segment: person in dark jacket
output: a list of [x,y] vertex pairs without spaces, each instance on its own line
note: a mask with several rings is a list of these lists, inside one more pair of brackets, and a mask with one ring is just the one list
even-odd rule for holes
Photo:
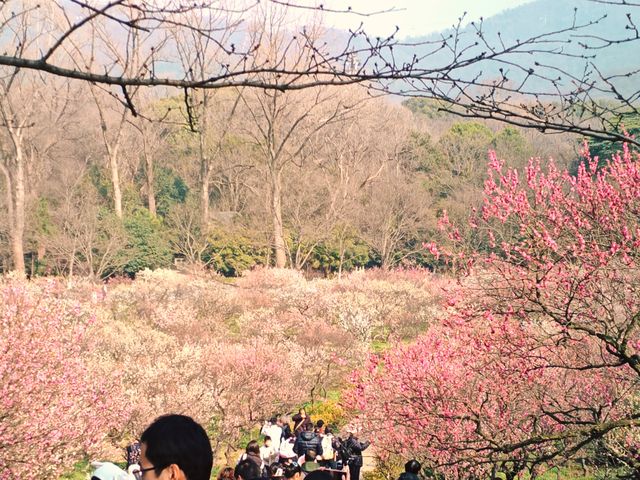
[[127,469],[134,464],[139,465],[140,459],[141,450],[141,446],[139,441],[135,441],[126,447],[126,457],[127,463],[126,465]]
[[302,474],[301,467],[296,463],[292,463],[283,467],[284,478],[288,480],[301,480]]
[[421,469],[421,463],[414,459],[409,461],[405,465],[405,471],[400,475],[398,480],[419,480],[418,475]]
[[313,428],[313,424],[310,418],[306,413],[305,408],[300,408],[298,414],[293,415],[292,419],[294,423],[294,435],[298,435],[306,430],[306,425],[310,423]]
[[245,452],[239,459],[239,463],[245,460],[253,461],[258,468],[261,473],[263,469],[263,462],[260,453],[260,448],[258,442],[255,440],[251,440],[247,445]]
[[245,459],[240,461],[234,470],[234,475],[236,480],[258,480],[261,474],[259,466],[253,461],[249,459]]
[[360,480],[360,470],[363,465],[363,461],[362,452],[369,447],[370,443],[369,441],[365,441],[361,442],[355,435],[355,431],[353,430],[349,432],[349,437],[344,442],[346,451],[348,451],[348,458],[347,463],[349,467],[350,475],[350,480]]
[[314,450],[317,455],[322,455],[323,451],[322,446],[322,440],[320,436],[315,433],[313,424],[310,422],[306,424],[303,432],[298,436],[294,445],[294,452],[300,456],[305,455],[310,450]]

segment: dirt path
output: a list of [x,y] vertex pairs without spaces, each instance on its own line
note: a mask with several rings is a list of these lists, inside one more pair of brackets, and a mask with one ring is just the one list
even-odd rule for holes
[[376,466],[375,458],[374,455],[375,453],[372,446],[363,452],[363,467],[361,468],[361,472],[370,472],[374,470]]

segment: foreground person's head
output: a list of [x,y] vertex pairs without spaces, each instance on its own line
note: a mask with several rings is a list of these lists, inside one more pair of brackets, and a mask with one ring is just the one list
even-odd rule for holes
[[255,480],[259,478],[261,474],[260,467],[253,461],[249,459],[244,459],[239,462],[236,466],[234,471],[235,479],[238,480]]
[[140,439],[141,445],[140,470],[134,474],[137,480],[209,480],[211,474],[213,459],[210,441],[204,429],[189,416],[171,414],[159,417],[145,430]]
[[421,467],[421,463],[414,459],[409,461],[405,464],[405,472],[410,473],[416,474],[416,475],[420,473]]
[[288,480],[301,480],[302,476],[302,471],[300,466],[296,463],[291,463],[293,464],[283,466],[284,474],[284,478]]

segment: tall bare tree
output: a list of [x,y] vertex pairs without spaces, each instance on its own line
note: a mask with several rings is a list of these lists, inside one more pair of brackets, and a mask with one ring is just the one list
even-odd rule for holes
[[[134,87],[130,90],[122,89],[122,99],[110,89],[91,84],[89,89],[97,110],[101,137],[105,152],[112,185],[114,210],[118,218],[123,218],[123,213],[121,176],[121,164],[124,147],[123,143],[126,137],[131,137],[132,124],[129,117],[138,117],[139,113],[134,106],[133,102],[138,100],[139,87]],[[129,30],[124,41],[129,47],[123,52],[120,48],[120,39],[114,38],[109,29],[109,24],[104,22],[92,24],[90,41],[102,44],[105,50],[103,54],[110,58],[111,62],[125,75],[140,75],[148,70],[156,44],[163,45],[163,40],[158,41],[153,33],[146,33],[137,29]],[[79,60],[83,58],[84,52],[80,44],[74,42],[73,46]],[[87,62],[97,61],[93,51]],[[148,149],[142,149],[143,153],[148,161]],[[147,146],[143,141],[143,148]]]
[[[308,161],[312,143],[327,127],[344,119],[353,114],[356,108],[364,100],[340,95],[337,90],[327,87],[318,87],[295,91],[272,89],[246,89],[239,92],[245,114],[249,121],[243,129],[258,150],[268,188],[269,207],[272,224],[272,239],[276,268],[284,268],[287,262],[287,248],[285,239],[283,215],[283,195],[284,175],[297,173],[287,171],[291,167],[300,167]],[[289,65],[293,67],[310,62],[313,54],[306,49],[306,38],[319,38],[323,34],[318,26],[307,27],[307,35],[303,38],[292,38],[287,34],[288,11],[267,6],[262,11],[253,28],[255,39],[251,42],[259,46],[255,53],[256,57],[266,64],[276,65],[276,69]],[[277,73],[261,73],[260,78],[266,83],[294,84],[295,80]]]
[[[217,159],[224,154],[224,147],[237,103],[237,97],[206,89],[199,89],[190,92],[186,87],[184,91],[184,121],[195,139],[199,168],[200,207],[202,218],[205,223],[209,221],[210,194],[213,169]],[[224,50],[220,47],[235,33],[234,24],[228,25],[223,29],[219,27],[227,20],[224,15],[224,10],[216,10],[188,9],[183,15],[183,21],[172,30],[181,67],[190,81],[205,83],[219,71],[224,61]],[[187,22],[192,28],[181,28]]]
[[161,149],[167,149],[166,138],[169,133],[169,127],[161,122],[155,122],[147,118],[138,117],[129,120],[130,125],[138,132],[141,143],[141,154],[144,165],[144,172],[145,184],[143,189],[147,200],[147,206],[151,215],[155,217],[157,213],[155,185],[155,160]]
[[[62,120],[68,111],[69,83],[16,68],[7,68],[0,70],[0,170],[4,176],[9,239],[11,245],[12,269],[21,274],[25,272],[24,251],[25,220],[29,188],[34,182],[37,162],[47,157],[52,147],[58,142]],[[32,16],[27,12],[19,18],[20,22],[16,28],[7,33],[6,40],[15,42],[15,54],[23,55],[43,47],[40,36],[30,37],[29,33],[43,31],[44,25],[31,26]]]

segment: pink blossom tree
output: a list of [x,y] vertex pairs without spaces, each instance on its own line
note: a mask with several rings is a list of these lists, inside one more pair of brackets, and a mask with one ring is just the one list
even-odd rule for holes
[[215,447],[223,448],[229,465],[237,459],[231,456],[237,451],[238,442],[242,435],[276,413],[282,413],[290,410],[296,405],[305,401],[311,379],[305,377],[300,371],[300,363],[294,352],[277,348],[273,344],[257,342],[235,343],[221,343],[212,345],[204,362],[204,376],[210,390],[215,393],[209,414],[209,420],[215,428],[217,434],[214,439]]
[[[449,321],[432,329],[414,345],[401,346],[372,361],[370,368],[358,373],[347,403],[362,412],[361,421],[376,431],[374,438],[391,445],[389,452],[422,456],[431,467],[454,478],[494,477],[500,470],[512,479],[525,470],[535,475],[541,467],[570,458],[596,444],[632,472],[638,472],[638,385],[640,369],[640,290],[638,260],[640,241],[640,159],[626,148],[599,170],[597,158],[591,158],[585,147],[584,161],[575,177],[555,167],[553,161],[543,170],[540,160],[531,160],[523,178],[491,154],[483,210],[472,219],[472,227],[487,240],[485,252],[448,251],[440,253],[435,245],[428,246],[435,255],[445,254],[465,269],[458,290],[451,293]],[[459,239],[455,228],[447,224],[452,240]]]
[[118,400],[117,383],[111,378],[96,378],[88,366],[86,356],[92,319],[87,310],[60,298],[56,283],[50,283],[44,289],[21,282],[0,283],[0,479],[35,479],[54,478],[87,453],[96,451],[112,428],[118,425],[124,412]]

